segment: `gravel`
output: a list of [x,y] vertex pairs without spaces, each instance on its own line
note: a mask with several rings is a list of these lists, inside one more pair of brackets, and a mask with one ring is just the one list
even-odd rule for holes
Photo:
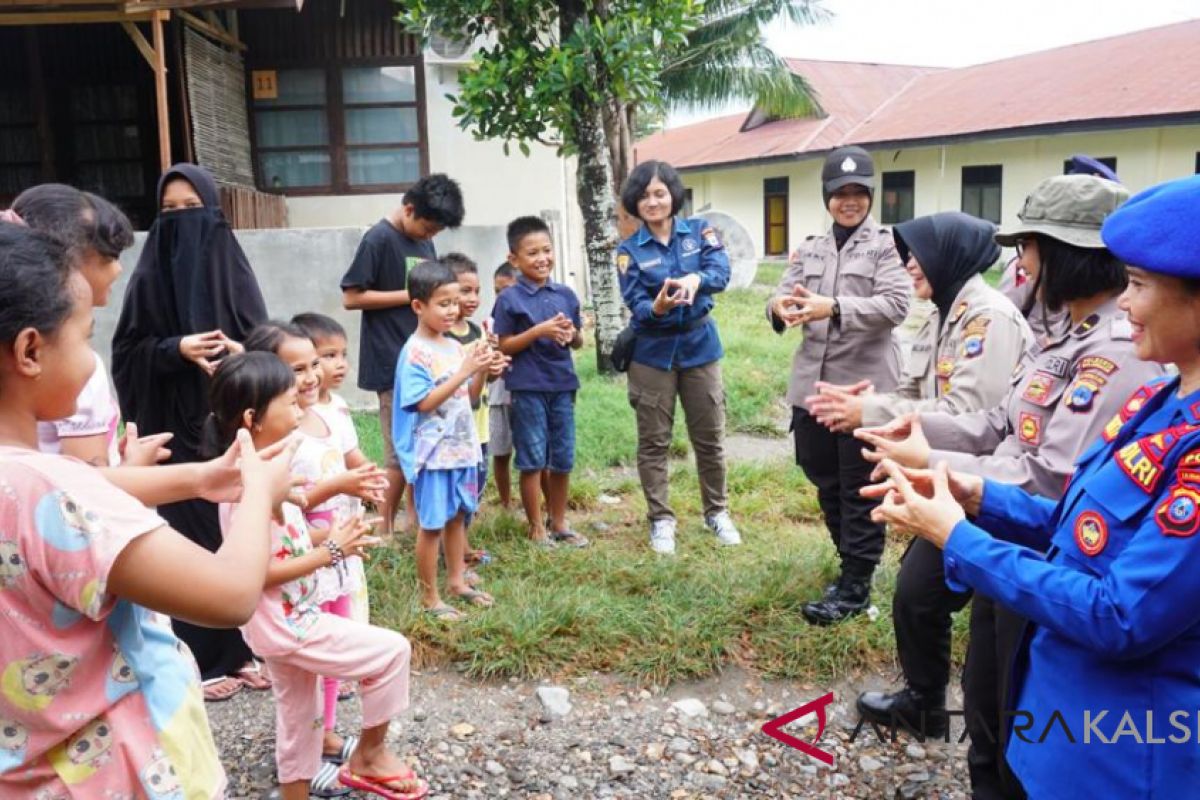
[[[691,798],[820,798],[966,800],[969,794],[964,745],[956,727],[949,742],[929,740],[922,744],[903,732],[894,741],[880,740],[869,724],[852,737],[857,720],[852,703],[860,690],[886,688],[891,678],[871,675],[831,687],[767,680],[732,667],[718,677],[661,690],[638,687],[599,673],[570,682],[570,715],[550,718],[538,697],[538,682],[483,683],[464,678],[454,669],[429,669],[413,676],[412,714],[392,723],[388,738],[431,784],[430,798],[530,798],[536,800]],[[230,701],[208,705],[210,719],[229,777],[229,798],[277,798],[273,755],[274,721],[271,693],[244,691]],[[832,689],[838,700],[828,708],[828,725],[817,745],[835,756],[833,769],[761,733],[761,726],[771,718]],[[339,730],[353,733],[359,718],[358,699],[339,703]],[[816,720],[788,725],[787,732],[806,742],[814,739]],[[705,708],[691,717],[678,707],[680,700],[690,709]]]

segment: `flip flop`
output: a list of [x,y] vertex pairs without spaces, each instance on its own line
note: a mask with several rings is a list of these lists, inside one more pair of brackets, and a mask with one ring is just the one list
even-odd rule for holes
[[352,699],[357,695],[357,691],[353,684],[342,683],[339,687],[337,698],[339,702]]
[[[338,777],[342,784],[353,789],[374,794],[387,800],[419,800],[427,795],[429,788],[427,782],[420,778],[411,769],[404,773],[392,776],[365,776],[356,774],[344,766],[338,773]],[[416,782],[419,788],[412,792],[402,792],[388,785],[402,781],[411,781]]]
[[466,591],[460,593],[456,593],[454,596],[474,606],[485,608],[491,608],[494,604],[494,598],[485,592],[471,588]]
[[342,785],[339,779],[339,765],[328,762],[323,762],[320,767],[316,776],[311,779],[309,789],[309,794],[316,797],[325,798],[345,797],[353,791],[349,787]]
[[557,543],[567,544],[579,548],[586,548],[590,543],[588,539],[579,533],[569,530],[564,531],[551,531],[549,535],[551,540]]
[[466,617],[461,611],[443,603],[435,607],[423,609],[423,613],[438,621],[457,622],[462,620]]
[[359,737],[351,735],[342,738],[342,748],[336,753],[322,753],[322,761],[338,765],[344,764],[350,757],[359,742]]
[[246,686],[252,690],[261,691],[266,690],[271,688],[272,684],[270,680],[264,672],[261,665],[256,661],[249,662],[237,671],[236,675]]
[[[223,702],[228,700],[240,693],[245,685],[240,679],[230,676],[219,676],[221,677],[211,678],[201,682],[203,697],[206,702]],[[210,694],[207,690],[211,687],[223,684],[228,681],[232,681],[235,685],[232,691],[225,695],[218,695]]]

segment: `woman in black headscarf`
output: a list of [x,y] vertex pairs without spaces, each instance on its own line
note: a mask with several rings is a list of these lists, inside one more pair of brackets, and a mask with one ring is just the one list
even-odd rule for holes
[[[178,164],[164,174],[157,185],[160,210],[128,286],[113,343],[113,375],[124,420],[136,422],[140,434],[173,433],[171,463],[201,461],[201,432],[208,413],[208,379],[221,357],[242,350],[239,343],[252,328],[269,317],[252,270],[221,211],[216,183],[206,171],[196,165]],[[176,619],[174,630],[190,647],[200,667],[207,700],[227,699],[245,684],[264,689],[270,685],[258,672],[253,659],[238,630],[201,628]],[[210,551],[217,551],[221,541],[216,505],[201,499],[160,506],[157,511],[171,526]]]

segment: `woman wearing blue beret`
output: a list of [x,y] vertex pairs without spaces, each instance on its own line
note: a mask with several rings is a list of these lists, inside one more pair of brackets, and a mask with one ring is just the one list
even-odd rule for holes
[[863,492],[883,499],[874,516],[940,546],[948,585],[984,594],[1030,620],[1013,664],[1012,719],[1008,728],[1006,758],[1031,799],[1173,798],[1194,796],[1200,777],[1200,463],[1200,229],[1178,223],[1200,217],[1200,175],[1156,186],[1134,197],[1106,220],[1101,233],[1108,248],[1128,265],[1129,285],[1119,301],[1129,318],[1139,359],[1177,365],[1177,377],[1157,379],[1136,391],[1079,460],[1062,499],[1057,503],[1008,485],[949,470],[944,463],[935,470],[908,470],[884,460],[888,480]]

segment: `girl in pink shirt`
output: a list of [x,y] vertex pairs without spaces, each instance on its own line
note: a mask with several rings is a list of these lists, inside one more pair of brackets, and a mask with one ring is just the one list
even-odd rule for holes
[[[311,782],[321,769],[323,728],[313,722],[323,716],[318,688],[321,675],[361,684],[363,726],[358,742],[337,776],[344,785],[394,800],[414,800],[427,794],[428,786],[384,743],[390,720],[408,708],[410,644],[402,634],[321,611],[315,574],[321,567],[339,568],[349,556],[359,556],[378,540],[368,535],[371,527],[359,516],[337,521],[327,528],[310,530],[300,508],[289,503],[277,504],[271,530],[271,559],[264,592],[252,619],[241,629],[248,645],[269,664],[276,704],[276,760],[282,800],[308,800]],[[213,445],[223,448],[239,431],[248,429],[256,445],[264,447],[294,437],[303,414],[297,401],[297,377],[291,368],[271,352],[252,351],[224,359],[212,378]],[[223,528],[238,506],[225,504],[220,508]]]

